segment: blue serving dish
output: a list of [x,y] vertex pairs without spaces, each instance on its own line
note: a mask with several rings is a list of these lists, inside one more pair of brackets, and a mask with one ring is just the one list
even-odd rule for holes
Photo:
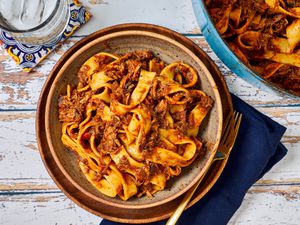
[[260,89],[266,90],[274,93],[274,91],[278,93],[284,97],[290,97],[299,99],[300,96],[295,93],[288,90],[284,89],[273,83],[263,78],[254,72],[249,68],[232,52],[227,44],[217,31],[204,3],[202,0],[192,0],[193,9],[198,23],[201,29],[203,35],[210,46],[215,53],[229,69],[233,71],[234,73],[254,86],[258,87]]

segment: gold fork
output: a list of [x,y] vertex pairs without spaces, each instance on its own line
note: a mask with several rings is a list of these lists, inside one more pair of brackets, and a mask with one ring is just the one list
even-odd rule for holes
[[243,115],[237,112],[235,110],[234,113],[229,115],[226,119],[224,123],[225,125],[222,134],[221,139],[218,150],[215,157],[208,168],[199,180],[185,195],[179,206],[178,206],[176,210],[169,219],[166,224],[167,225],[175,225],[180,216],[189,202],[194,193],[202,181],[210,167],[215,161],[222,160],[228,157],[234,145],[237,136],[241,121]]

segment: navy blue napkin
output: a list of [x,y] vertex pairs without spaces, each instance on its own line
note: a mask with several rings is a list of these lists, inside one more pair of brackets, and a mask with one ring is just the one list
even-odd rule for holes
[[[286,155],[287,150],[280,142],[286,128],[259,112],[255,109],[244,102],[236,96],[232,95],[233,106],[235,110],[242,113],[243,117],[239,132],[237,139],[226,166],[223,172],[217,182],[204,198],[189,209],[184,212],[177,223],[179,225],[187,224],[192,225],[223,225],[227,223],[240,206],[248,189]],[[99,224],[104,225],[115,225],[121,224],[104,220]],[[163,225],[166,221],[151,223],[151,225]]]

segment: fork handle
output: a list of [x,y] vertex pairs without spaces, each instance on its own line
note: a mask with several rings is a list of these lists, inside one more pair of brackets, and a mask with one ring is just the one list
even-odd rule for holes
[[207,171],[206,171],[194,186],[190,189],[188,191],[184,196],[184,197],[180,204],[177,208],[176,210],[169,219],[166,224],[167,225],[175,225],[177,221],[181,215],[193,195],[201,182],[205,176],[205,175]]

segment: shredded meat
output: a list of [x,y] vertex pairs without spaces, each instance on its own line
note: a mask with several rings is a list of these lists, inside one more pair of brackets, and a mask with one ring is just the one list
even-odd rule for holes
[[134,51],[136,52],[129,53],[125,55],[115,62],[113,64],[106,66],[104,70],[106,75],[115,79],[119,79],[126,75],[132,80],[137,80],[139,76],[139,73],[136,73],[136,68],[139,67],[144,68],[142,69],[148,70],[148,65],[150,60],[154,57],[152,53],[149,51]]
[[70,98],[67,96],[60,96],[58,106],[59,104],[59,118],[60,122],[78,122],[82,121],[84,114],[86,105],[87,105],[89,99],[92,94],[91,92],[81,93],[74,89],[71,94]]
[[161,100],[156,106],[154,110],[155,115],[158,123],[161,128],[167,128],[168,126],[168,121],[166,120],[165,119],[166,112],[168,111],[168,105],[166,100]]
[[300,91],[300,68],[296,67],[286,66],[284,66],[280,68],[276,74],[276,75],[271,78],[273,82],[277,83],[281,85],[285,88],[287,88],[291,89],[295,91]]
[[256,11],[260,13],[264,13],[267,10],[268,6],[265,2],[264,0],[235,0],[234,3],[242,7],[244,17],[248,17],[253,11]]
[[[300,6],[300,0],[281,0],[275,1],[275,7],[270,3],[273,1],[257,0],[206,0],[205,2],[212,17],[216,25],[223,37],[227,42],[231,49],[244,63],[244,64],[264,78],[288,90],[292,91],[295,95],[300,95],[299,72],[300,67],[298,62],[290,63],[298,60],[294,58],[287,63],[284,59],[280,61],[280,55],[274,60],[269,55],[278,53],[291,54],[299,54],[300,41],[294,47],[289,44],[296,40],[289,40],[288,30],[294,36],[299,33],[297,25],[291,28],[294,23],[299,20],[295,8]],[[275,61],[285,65],[275,71],[273,70],[265,70],[265,68],[269,68]],[[260,35],[254,36],[255,33]],[[230,12],[228,16],[228,8]]]
[[114,115],[111,122],[106,123],[105,130],[104,128],[103,136],[99,145],[97,148],[100,151],[107,154],[118,151],[119,147],[119,143],[117,135],[118,135],[117,130],[118,132],[118,129],[121,124],[119,117],[115,116]]
[[157,123],[152,123],[151,129],[149,133],[148,133],[146,138],[147,140],[147,142],[146,142],[141,145],[141,149],[143,150],[143,156],[146,158],[151,155],[154,147],[158,145],[157,144],[159,140],[158,125]]
[[[190,165],[199,154],[203,157],[202,143],[196,132],[202,120],[195,118],[194,126],[189,127],[189,115],[193,109],[205,117],[213,105],[212,99],[199,90],[197,81],[198,75],[190,66],[181,62],[177,62],[167,68],[164,62],[150,51],[142,50],[118,56],[107,53],[98,54],[87,61],[78,73],[78,83],[77,88],[67,88],[67,95],[59,97],[59,119],[63,123],[62,134],[62,142],[77,154],[80,167],[91,183],[103,194],[107,194],[107,188],[116,188],[111,192],[117,194],[122,198],[128,198],[134,195],[139,196],[145,194],[149,196],[164,188],[167,180],[180,174],[181,168]],[[190,151],[187,143],[194,141],[196,147],[196,152],[191,152],[190,156],[183,157],[185,152]],[[121,185],[114,185],[111,179],[119,179],[115,177],[122,177]],[[164,70],[170,73],[174,73],[174,78],[159,74]],[[203,106],[201,110],[195,106],[199,105]],[[170,152],[172,152],[173,158],[169,159]],[[131,190],[126,189],[126,184]],[[104,178],[108,182],[102,182]]]
[[87,84],[88,83],[88,79],[89,79],[86,75],[87,71],[91,68],[87,65],[84,65],[80,70],[77,75],[78,78],[81,85],[83,86]]
[[209,96],[201,96],[199,103],[202,107],[207,108],[211,108],[213,104],[213,101],[211,97]]

